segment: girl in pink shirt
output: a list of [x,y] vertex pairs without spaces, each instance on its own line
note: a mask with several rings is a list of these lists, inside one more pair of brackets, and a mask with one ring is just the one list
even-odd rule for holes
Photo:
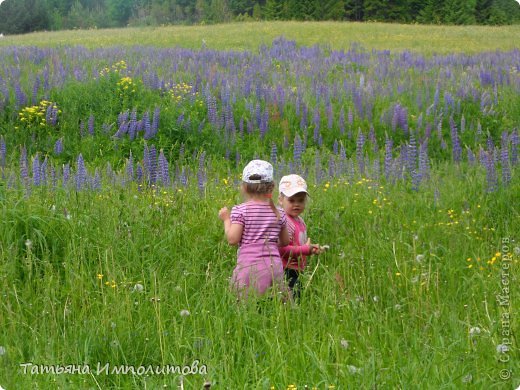
[[305,268],[307,264],[307,256],[322,253],[322,248],[317,244],[311,244],[310,240],[307,236],[306,224],[300,215],[305,209],[307,199],[308,195],[306,182],[303,178],[295,174],[291,174],[283,177],[280,181],[279,188],[280,193],[279,202],[287,216],[287,224],[290,240],[288,245],[280,247],[280,252],[285,274],[285,278],[295,300],[299,299],[301,287],[298,279],[300,274]]
[[251,290],[262,296],[271,285],[283,289],[283,268],[278,245],[286,245],[290,242],[286,225],[287,221],[285,213],[277,209],[272,200],[272,194],[274,187],[272,164],[262,160],[253,160],[245,167],[242,177],[242,192],[246,200],[244,203],[234,206],[230,213],[227,207],[223,207],[219,212],[219,217],[224,223],[225,234],[229,244],[239,246],[237,265],[233,271],[232,282],[233,287],[238,290],[240,296],[247,296]]

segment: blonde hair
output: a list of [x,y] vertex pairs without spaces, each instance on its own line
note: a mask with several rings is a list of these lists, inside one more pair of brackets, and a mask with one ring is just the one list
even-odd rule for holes
[[[269,195],[270,206],[276,217],[278,221],[280,218],[280,214],[273,201],[272,195],[275,185],[274,181],[269,182],[261,183],[250,183],[242,182],[246,193],[252,195]],[[256,178],[257,175],[253,175],[248,178],[254,180],[260,179],[260,177]]]

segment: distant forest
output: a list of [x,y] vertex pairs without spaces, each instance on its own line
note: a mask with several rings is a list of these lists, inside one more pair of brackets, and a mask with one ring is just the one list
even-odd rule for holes
[[504,25],[520,23],[520,5],[514,0],[5,0],[0,6],[0,34],[18,34],[43,30],[79,29],[153,25],[218,23],[248,20],[287,20],[310,21],[335,20],[340,21],[370,21],[408,23],[467,25],[472,24]]

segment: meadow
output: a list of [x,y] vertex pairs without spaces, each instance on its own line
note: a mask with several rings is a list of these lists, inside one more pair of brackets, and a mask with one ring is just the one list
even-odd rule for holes
[[[518,321],[519,203],[520,52],[518,27],[480,28],[292,22],[30,34],[0,39],[0,386],[8,390],[16,388],[68,389],[201,388],[209,382],[212,389],[515,388],[520,385],[518,347],[515,337]],[[242,167],[253,157],[272,161],[277,178],[294,171],[309,181],[311,198],[304,216],[313,242],[330,245],[330,251],[312,259],[304,276],[301,303],[284,303],[276,293],[238,305],[228,283],[236,261],[236,249],[225,243],[218,208],[240,203],[239,180]]]

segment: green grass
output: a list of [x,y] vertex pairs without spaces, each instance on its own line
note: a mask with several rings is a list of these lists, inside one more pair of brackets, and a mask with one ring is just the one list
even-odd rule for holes
[[[209,185],[202,199],[195,187],[179,191],[140,192],[130,189],[76,194],[36,190],[25,200],[18,191],[1,189],[0,246],[1,335],[0,382],[5,388],[28,388],[37,384],[41,388],[177,388],[179,375],[90,375],[24,375],[20,363],[89,365],[93,371],[99,366],[191,365],[195,358],[207,367],[207,375],[187,375],[183,382],[187,388],[201,388],[206,379],[222,389],[287,389],[291,385],[338,389],[379,387],[456,388],[503,388],[506,383],[499,378],[500,369],[517,369],[515,347],[508,364],[499,363],[495,346],[503,342],[501,317],[506,309],[495,305],[495,296],[500,292],[502,239],[515,239],[520,227],[520,219],[515,200],[520,189],[518,178],[508,187],[490,195],[482,190],[485,184],[479,171],[468,169],[464,174],[471,178],[462,187],[454,168],[445,166],[420,193],[410,191],[405,184],[387,185],[368,180],[327,182],[311,186],[312,199],[305,213],[312,241],[331,245],[330,252],[312,260],[302,282],[306,285],[300,305],[284,305],[276,299],[237,305],[227,285],[236,260],[236,251],[224,242],[222,227],[217,217],[218,207],[239,202],[238,188],[221,183]],[[514,254],[509,282],[518,285],[518,254]],[[512,305],[520,299],[517,288],[510,291]],[[518,329],[518,319],[512,315],[511,329]],[[142,292],[132,291],[137,282],[145,287]],[[475,326],[481,330],[477,336],[469,333]],[[434,192],[441,177],[443,184],[438,193]],[[189,310],[190,316],[181,316],[181,310]]]
[[463,26],[408,25],[376,23],[324,22],[251,22],[220,25],[192,26],[170,26],[155,28],[132,28],[103,30],[44,32],[15,36],[7,36],[0,40],[0,46],[15,45],[58,46],[63,45],[81,45],[90,48],[105,46],[146,45],[162,47],[172,47],[201,48],[204,41],[206,47],[218,50],[256,50],[263,44],[270,45],[273,39],[280,36],[296,41],[300,45],[327,44],[333,49],[347,49],[354,43],[358,43],[369,49],[399,51],[410,50],[427,54],[460,52],[469,53],[499,50],[511,50],[519,47],[520,37],[520,25],[495,27],[485,26]]

